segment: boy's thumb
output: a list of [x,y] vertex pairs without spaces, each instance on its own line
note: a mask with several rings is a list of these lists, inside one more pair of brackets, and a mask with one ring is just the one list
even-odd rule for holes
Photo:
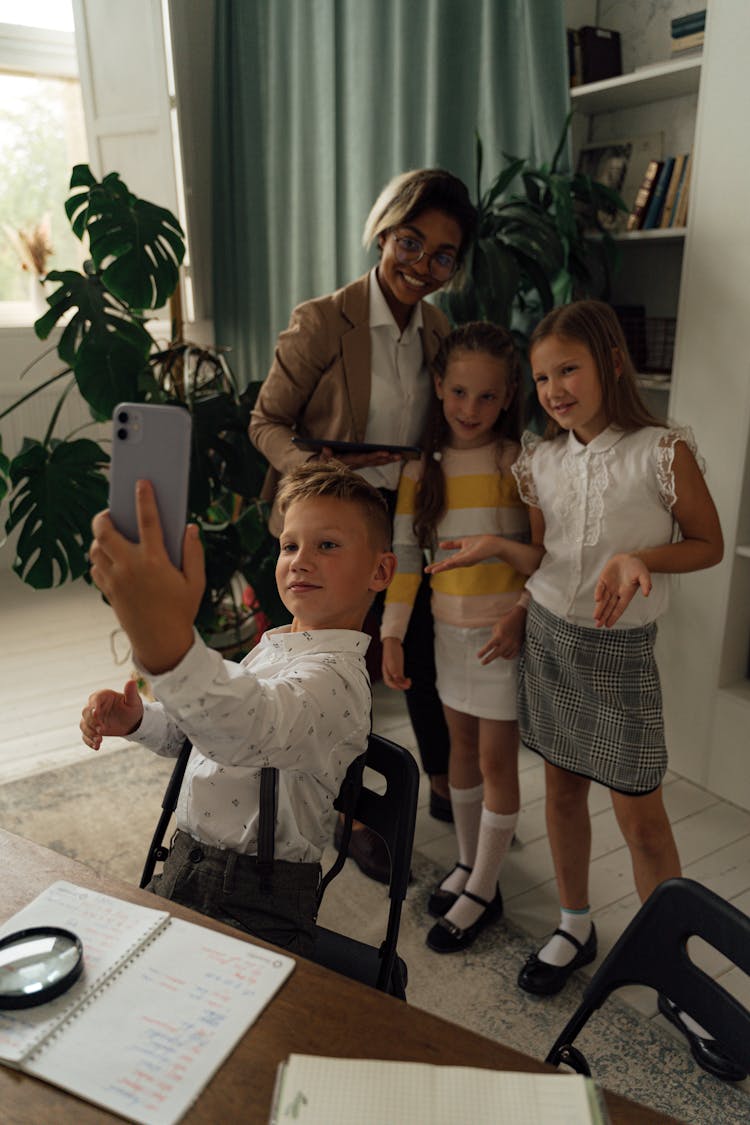
[[124,686],[124,699],[127,706],[134,706],[138,700],[139,696],[137,685],[137,681],[134,679],[129,679]]

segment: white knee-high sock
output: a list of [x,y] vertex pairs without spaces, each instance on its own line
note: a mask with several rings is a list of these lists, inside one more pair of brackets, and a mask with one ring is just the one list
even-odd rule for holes
[[[539,959],[544,962],[555,966],[562,967],[570,963],[577,954],[576,948],[568,941],[559,935],[553,935],[538,954]],[[561,918],[559,929],[569,933],[583,944],[590,935],[591,930],[590,907],[579,910],[568,910],[561,907]]]
[[[474,864],[480,827],[480,819],[482,811],[483,784],[465,790],[449,786],[458,850],[458,861],[471,869]],[[441,882],[441,888],[456,894],[462,892],[470,873],[458,868]]]
[[[489,903],[495,896],[500,870],[514,833],[519,813],[499,814],[482,807],[475,861],[465,889]],[[484,907],[463,895],[446,914],[446,918],[461,929],[465,929],[476,921],[483,911]]]

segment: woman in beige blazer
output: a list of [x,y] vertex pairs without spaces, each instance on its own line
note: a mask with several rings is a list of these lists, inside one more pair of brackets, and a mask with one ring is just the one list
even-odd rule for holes
[[[402,174],[386,184],[365,223],[364,245],[378,244],[379,262],[368,274],[333,293],[301,304],[292,313],[289,325],[278,337],[273,363],[259,395],[250,422],[250,438],[271,465],[262,497],[273,503],[280,477],[312,456],[292,445],[292,436],[393,445],[418,445],[431,393],[431,361],[450,325],[442,312],[424,300],[454,277],[476,228],[476,213],[464,184],[447,171],[424,168]],[[431,813],[440,819],[451,819],[447,782],[448,736],[434,682],[433,640],[428,587],[425,583],[416,602],[404,646],[406,671],[413,681],[406,700],[424,766],[431,779]],[[382,451],[339,457],[381,489],[393,510],[401,467],[398,455]],[[375,842],[356,832],[349,852],[367,874],[388,882],[388,859]],[[281,523],[274,503],[269,523],[272,533],[278,534]]]

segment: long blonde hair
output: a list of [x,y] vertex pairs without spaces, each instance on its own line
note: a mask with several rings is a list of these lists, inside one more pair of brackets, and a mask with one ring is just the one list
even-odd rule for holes
[[[665,422],[651,414],[640,396],[635,370],[619,320],[611,306],[599,300],[585,299],[555,308],[544,317],[532,332],[529,343],[529,356],[538,343],[553,335],[579,341],[590,351],[596,365],[602,391],[603,408],[608,424],[629,432],[647,426],[665,426]],[[543,436],[547,439],[556,437],[564,429],[550,417]],[[620,362],[616,362],[616,351]]]

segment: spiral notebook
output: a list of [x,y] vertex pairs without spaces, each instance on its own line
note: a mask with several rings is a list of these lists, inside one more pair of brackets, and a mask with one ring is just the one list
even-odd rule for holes
[[143,907],[63,881],[55,883],[0,928],[0,937],[31,926],[48,925],[73,930],[84,944],[84,972],[63,996],[35,1008],[0,1012],[0,1060],[143,1125],[172,1125],[179,1120],[291,972],[293,958],[170,916],[166,911]]
[[607,1125],[609,1117],[600,1091],[592,1080],[579,1075],[511,1072],[465,1067],[366,1059],[346,1059],[292,1054],[279,1068],[270,1121],[271,1125],[332,1125],[339,1122],[360,1125],[391,1125],[395,1122],[408,1122],[412,1125],[453,1125],[457,1122],[470,1122],[476,1125]]

